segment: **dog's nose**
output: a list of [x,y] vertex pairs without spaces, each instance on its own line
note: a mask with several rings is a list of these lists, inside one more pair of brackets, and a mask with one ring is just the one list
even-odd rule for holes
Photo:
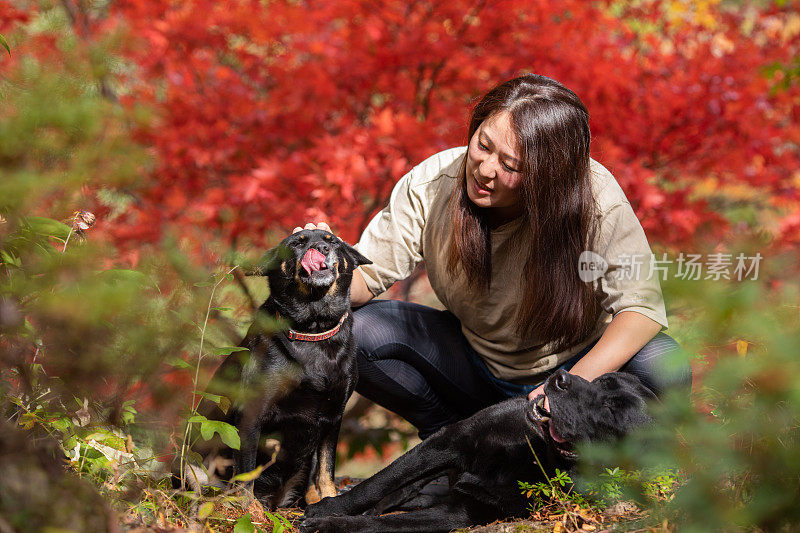
[[326,255],[330,252],[331,248],[329,244],[327,243],[322,242],[314,246],[318,251],[325,255]]
[[555,386],[559,389],[565,391],[569,388],[569,374],[566,372],[561,370],[556,373],[555,379]]

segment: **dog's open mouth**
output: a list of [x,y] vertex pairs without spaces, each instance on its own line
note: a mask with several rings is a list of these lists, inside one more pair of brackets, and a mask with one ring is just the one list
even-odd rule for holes
[[298,281],[309,287],[319,289],[328,289],[336,279],[336,275],[333,269],[327,264],[325,255],[315,248],[310,248],[305,253],[297,265],[297,271]]
[[300,264],[309,277],[315,272],[318,272],[328,270],[325,257],[322,253],[311,247],[304,255],[300,262]]
[[539,426],[543,434],[549,436],[556,448],[562,456],[573,460],[577,455],[572,451],[572,445],[557,432],[553,424],[553,417],[551,411],[545,408],[545,397],[542,393],[534,399],[533,408],[533,417],[535,421]]

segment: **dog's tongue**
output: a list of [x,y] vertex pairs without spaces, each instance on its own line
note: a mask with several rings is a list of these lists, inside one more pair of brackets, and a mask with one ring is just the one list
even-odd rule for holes
[[312,248],[306,252],[301,261],[301,265],[306,271],[310,275],[312,271],[319,271],[325,264],[325,256],[317,250]]
[[559,443],[564,443],[565,439],[563,438],[557,433],[551,420],[550,424],[549,425],[549,431],[550,435],[553,439],[555,441]]

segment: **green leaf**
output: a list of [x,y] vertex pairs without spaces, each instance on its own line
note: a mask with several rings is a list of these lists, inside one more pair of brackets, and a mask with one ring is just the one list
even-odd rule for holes
[[94,439],[95,441],[102,442],[111,439],[117,439],[121,438],[109,431],[99,430],[100,431],[95,431],[88,435],[85,439],[86,440]]
[[[65,451],[73,450],[78,442],[76,437],[72,436],[68,436],[63,442],[63,447]],[[69,455],[69,453],[66,454]]]
[[50,237],[55,237],[65,241],[70,232],[70,227],[58,221],[43,217],[24,217],[23,222],[27,227],[27,228],[37,234]]
[[205,416],[201,415],[198,414],[191,417],[186,422],[190,424],[195,423],[200,423],[204,422],[208,420]]
[[266,512],[267,517],[272,521],[273,527],[272,533],[282,533],[286,530],[278,517],[272,513]]
[[260,475],[266,467],[266,465],[261,465],[251,471],[239,474],[233,477],[232,481],[238,481],[242,482],[247,483],[254,480],[260,476]]
[[218,405],[222,412],[227,415],[228,411],[231,406],[231,401],[228,397],[224,396],[221,396]]
[[141,272],[135,270],[125,269],[108,269],[110,270],[101,271],[98,275],[104,280],[112,284],[125,283],[130,283],[140,285],[148,285],[148,278]]
[[179,368],[190,369],[195,368],[191,364],[184,360],[177,357],[165,362],[166,364],[175,368]]
[[197,391],[196,395],[207,399],[218,405],[219,405],[220,402],[222,398],[222,396],[207,392],[201,391]]
[[200,429],[201,437],[205,440],[211,440],[214,434],[215,433],[219,434],[223,443],[232,448],[238,450],[240,447],[240,438],[238,434],[238,430],[233,426],[224,422],[212,420],[207,420],[202,422],[201,421]]
[[286,529],[291,530],[293,526],[292,525],[290,521],[286,517],[282,515],[277,515]]
[[32,413],[24,413],[19,417],[18,421],[18,425],[26,429],[31,429],[36,422],[38,417]]
[[197,516],[198,520],[203,520],[209,516],[213,510],[214,506],[213,502],[207,502],[200,506]]
[[63,432],[72,427],[73,425],[71,420],[65,417],[62,417],[51,420],[50,423],[53,428]]
[[0,36],[0,45],[2,45],[7,51],[9,55],[10,56],[11,56],[11,52],[10,47],[7,42],[5,38],[1,35]]
[[22,265],[21,260],[12,253],[8,251],[4,250],[0,250],[0,258],[4,264],[9,265],[13,265],[21,269]]
[[193,461],[197,465],[207,474],[207,470],[203,464],[203,456],[190,449],[185,451],[185,459]]
[[222,356],[226,356],[231,354],[235,352],[248,351],[248,348],[244,347],[236,347],[227,346],[223,347],[214,348],[211,352],[215,355]]
[[195,394],[206,399],[215,403],[221,409],[223,413],[227,414],[228,410],[231,405],[230,399],[225,396],[213,394],[208,392],[199,391],[195,393]]
[[234,449],[240,449],[241,444],[239,435],[237,429],[233,426],[223,422],[219,422],[220,426],[217,430],[219,433],[223,442],[224,443]]
[[233,533],[255,533],[255,526],[252,524],[250,515],[249,513],[244,515],[236,522],[234,526]]

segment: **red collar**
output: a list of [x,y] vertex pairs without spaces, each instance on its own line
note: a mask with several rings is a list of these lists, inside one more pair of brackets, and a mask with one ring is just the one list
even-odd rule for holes
[[349,313],[349,311],[344,313],[338,324],[333,328],[321,333],[302,333],[290,329],[286,332],[286,336],[291,340],[309,341],[312,342],[320,341],[328,339],[337,334]]

